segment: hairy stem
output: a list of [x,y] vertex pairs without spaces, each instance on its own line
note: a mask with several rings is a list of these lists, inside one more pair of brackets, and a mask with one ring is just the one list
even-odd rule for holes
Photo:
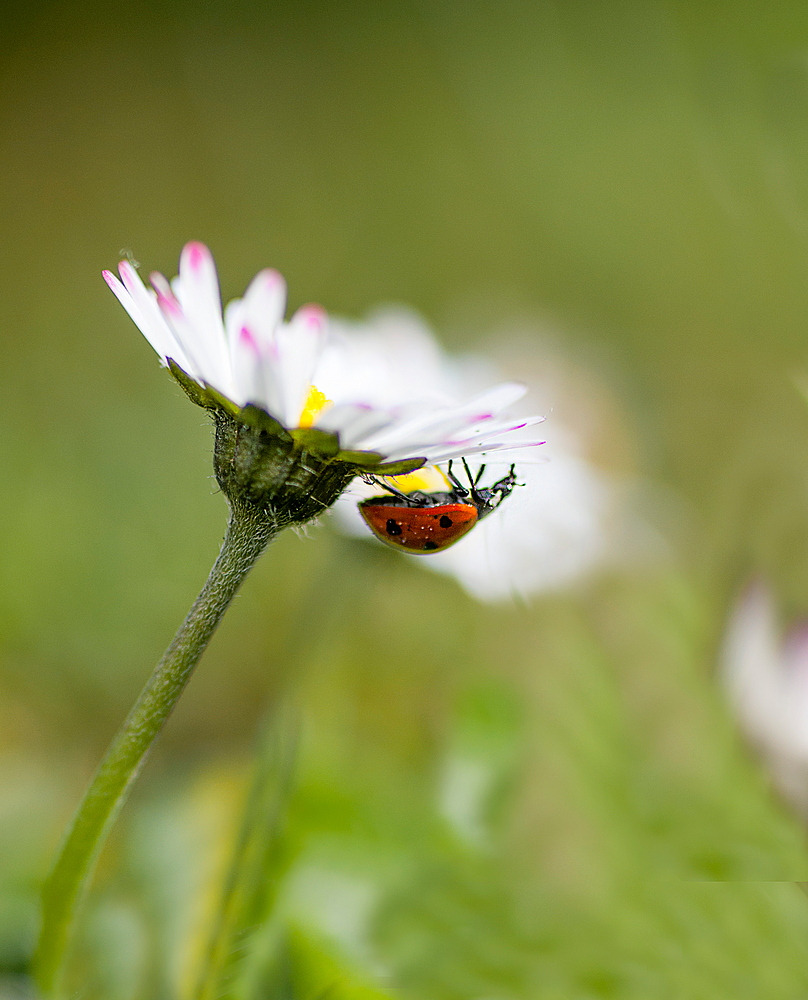
[[76,910],[90,881],[96,861],[108,833],[150,749],[164,725],[241,583],[278,529],[277,521],[266,511],[253,506],[231,504],[230,518],[220,553],[203,588],[103,759],[67,832],[58,857],[43,889],[42,925],[34,966],[39,987],[47,997],[57,993],[59,974]]

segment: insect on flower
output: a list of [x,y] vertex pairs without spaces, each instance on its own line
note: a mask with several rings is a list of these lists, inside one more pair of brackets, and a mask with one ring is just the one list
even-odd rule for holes
[[379,496],[366,499],[359,504],[360,513],[372,531],[381,541],[414,554],[425,554],[446,549],[466,534],[481,520],[493,512],[512,491],[517,482],[513,464],[507,475],[489,487],[478,487],[486,465],[481,466],[474,478],[464,457],[463,462],[470,488],[465,487],[453,473],[451,460],[448,466],[447,477],[453,487],[446,491],[426,492],[418,490],[406,494],[376,477],[371,480],[390,492],[391,496]]

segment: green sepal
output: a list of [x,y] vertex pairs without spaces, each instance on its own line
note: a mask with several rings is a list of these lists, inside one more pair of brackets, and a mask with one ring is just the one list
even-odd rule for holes
[[389,476],[393,476],[404,475],[416,471],[427,464],[427,459],[423,457],[415,457],[408,459],[378,464],[370,470],[375,474]]
[[237,419],[251,427],[265,432],[287,443],[292,443],[292,436],[283,425],[257,404],[248,403],[238,411]]
[[210,410],[222,410],[234,417],[238,417],[240,410],[238,406],[207,383],[201,385],[184,371],[173,359],[169,358],[167,364],[172,375],[192,402],[201,407]]
[[402,475],[417,470],[426,464],[426,458],[419,457],[393,462],[382,463],[383,456],[375,451],[341,450],[335,458],[340,461],[353,465],[360,471],[373,474],[386,475]]
[[299,449],[316,455],[322,458],[335,458],[339,453],[339,438],[337,434],[325,431],[312,427],[306,428],[296,428],[291,433],[296,445]]
[[338,461],[355,465],[364,469],[368,469],[375,468],[381,462],[382,456],[378,452],[355,450],[340,450],[336,457]]
[[167,358],[167,364],[171,374],[192,402],[199,406],[207,409],[211,409],[211,403],[207,400],[205,389],[193,379],[181,368],[176,363],[173,359]]
[[207,383],[205,383],[204,388],[206,397],[209,401],[209,408],[223,410],[232,416],[238,417],[241,411],[241,408]]

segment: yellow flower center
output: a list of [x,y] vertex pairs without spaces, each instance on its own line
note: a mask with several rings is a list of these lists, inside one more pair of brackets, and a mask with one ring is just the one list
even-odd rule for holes
[[306,402],[299,421],[299,427],[303,428],[307,428],[311,427],[316,419],[322,411],[334,403],[330,400],[313,385],[311,385]]
[[451,488],[450,482],[441,470],[435,466],[427,466],[414,472],[398,476],[385,477],[391,484],[404,493],[420,490],[426,492],[440,492]]

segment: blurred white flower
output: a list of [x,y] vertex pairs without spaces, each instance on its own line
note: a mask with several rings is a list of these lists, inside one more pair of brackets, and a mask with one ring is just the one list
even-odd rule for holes
[[731,614],[722,649],[722,676],[735,714],[744,733],[762,754],[778,789],[789,802],[804,814],[808,815],[808,627],[804,624],[793,629],[783,638],[780,631],[773,596],[766,585],[759,581],[751,585],[742,593]]
[[[420,457],[431,463],[513,447],[513,433],[540,422],[541,417],[504,418],[502,414],[525,394],[525,386],[509,381],[491,388],[480,386],[462,396],[435,390],[439,381],[431,367],[440,359],[423,352],[422,341],[378,344],[387,353],[383,360],[343,353],[349,342],[329,336],[327,318],[320,306],[303,306],[285,323],[286,284],[278,272],[264,269],[253,279],[243,299],[233,300],[223,313],[215,265],[208,248],[192,241],[181,252],[179,276],[169,283],[162,274],[151,274],[152,289],[145,288],[131,262],[119,263],[120,280],[105,270],[104,279],[166,366],[171,361],[206,390],[210,387],[238,408],[251,404],[264,410],[287,429],[310,428],[338,435],[340,449],[381,455],[387,463]],[[398,382],[394,393],[377,378],[384,366],[406,368],[411,377]]]
[[[530,375],[529,366],[517,363],[519,375],[529,385],[528,406],[550,414],[543,428],[546,445],[537,451],[527,438],[519,448],[520,431],[513,431],[508,454],[481,456],[473,466],[475,473],[482,461],[487,466],[480,485],[488,485],[505,475],[513,462],[519,484],[501,506],[452,547],[417,560],[419,566],[455,577],[470,594],[483,601],[497,601],[553,590],[575,582],[597,568],[621,558],[625,529],[622,506],[623,484],[585,459],[577,435],[550,411],[553,398],[548,388]],[[399,310],[382,312],[363,324],[333,319],[332,330],[342,344],[334,359],[333,380],[356,378],[376,385],[379,398],[396,399],[405,397],[410,384],[426,376],[425,389],[446,405],[501,377],[494,365],[477,356],[451,357],[444,355],[423,323],[411,313]],[[379,488],[355,483],[333,508],[340,527],[349,534],[372,538],[357,510],[356,501],[380,493]],[[441,475],[425,471],[414,473],[407,487],[439,491],[447,488]]]

